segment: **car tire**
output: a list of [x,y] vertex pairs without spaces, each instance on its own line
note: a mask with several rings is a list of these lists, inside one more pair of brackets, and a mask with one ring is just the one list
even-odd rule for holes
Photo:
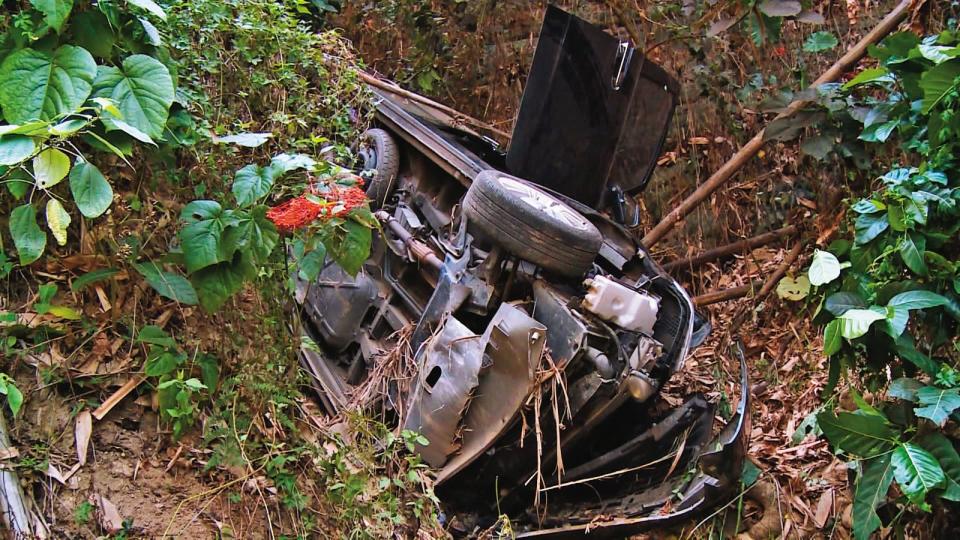
[[361,171],[374,171],[373,176],[369,180],[365,190],[370,202],[371,209],[377,209],[385,203],[395,183],[399,170],[399,147],[391,135],[383,129],[373,128],[364,132],[361,137],[361,142],[358,153],[361,160]]
[[554,196],[528,182],[495,170],[487,170],[477,175],[463,200],[463,211],[468,220],[468,226],[512,254],[558,274],[571,277],[581,276],[590,268],[598,253],[602,242],[602,236],[598,229],[581,214]]

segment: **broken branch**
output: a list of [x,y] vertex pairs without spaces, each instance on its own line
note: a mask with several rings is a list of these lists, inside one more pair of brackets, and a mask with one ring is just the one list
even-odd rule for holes
[[[650,231],[644,237],[641,242],[649,249],[665,237],[681,220],[725,183],[765,145],[764,134],[766,130],[761,130],[696,190],[692,193],[679,205],[671,211]],[[865,36],[815,81],[811,88],[835,81],[844,73],[856,65],[867,52],[870,47],[896,28],[909,12],[911,7],[918,0],[902,0],[872,31]],[[792,102],[776,119],[788,118],[809,104],[808,100],[798,100]]]
[[737,254],[763,246],[782,238],[793,236],[798,230],[796,226],[792,225],[776,230],[705,251],[698,255],[668,263],[663,266],[663,270],[670,271],[675,269],[692,268],[704,263]]
[[746,296],[751,292],[762,286],[762,280],[755,280],[746,285],[730,288],[716,290],[708,292],[693,298],[694,304],[699,307],[736,299]]

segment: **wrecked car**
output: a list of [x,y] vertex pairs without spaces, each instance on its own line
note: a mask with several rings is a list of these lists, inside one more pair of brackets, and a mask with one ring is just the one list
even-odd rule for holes
[[454,116],[406,93],[373,86],[377,125],[366,133],[358,154],[371,207],[380,223],[369,258],[355,277],[328,260],[316,281],[298,284],[303,326],[318,348],[302,350],[303,365],[315,379],[322,406],[331,414],[342,410],[389,353],[402,344],[411,352],[412,379],[386,388],[381,399],[399,426],[422,434],[430,443],[416,449],[433,469],[448,528],[456,536],[469,536],[508,515],[518,537],[618,537],[688,519],[728,502],[738,485],[749,425],[746,370],[741,364],[741,397],[730,421],[715,435],[713,405],[700,395],[690,396],[677,407],[667,408],[656,396],[708,329],[684,289],[653,261],[638,239],[639,208],[634,201],[652,175],[678,98],[675,80],[630,45],[555,7],[548,7],[508,150],[465,126]]

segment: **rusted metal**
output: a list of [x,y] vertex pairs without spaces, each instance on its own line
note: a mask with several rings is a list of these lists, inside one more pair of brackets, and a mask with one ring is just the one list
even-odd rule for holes
[[425,244],[414,238],[412,234],[404,228],[402,224],[384,211],[379,211],[374,214],[379,221],[387,226],[407,248],[416,260],[436,271],[439,272],[443,264],[442,260]]

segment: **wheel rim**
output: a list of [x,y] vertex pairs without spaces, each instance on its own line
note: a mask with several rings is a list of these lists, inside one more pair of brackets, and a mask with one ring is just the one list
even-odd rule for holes
[[499,177],[499,182],[504,188],[526,204],[538,211],[550,216],[555,220],[566,224],[578,230],[589,230],[591,224],[578,213],[562,202],[546,193],[524,183],[508,177]]

